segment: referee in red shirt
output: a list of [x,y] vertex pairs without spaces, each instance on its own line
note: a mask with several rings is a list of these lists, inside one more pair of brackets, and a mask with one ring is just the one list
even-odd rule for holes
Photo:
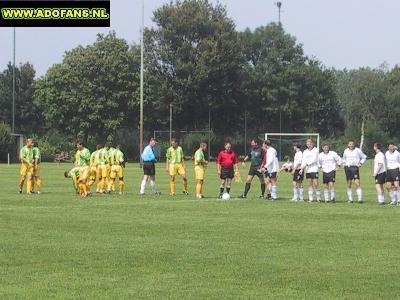
[[219,176],[221,180],[220,189],[220,193],[219,197],[221,200],[225,187],[228,195],[230,192],[232,180],[234,177],[238,169],[238,164],[239,160],[235,152],[231,150],[232,145],[227,141],[223,150],[219,153],[216,161],[217,165],[217,171]]

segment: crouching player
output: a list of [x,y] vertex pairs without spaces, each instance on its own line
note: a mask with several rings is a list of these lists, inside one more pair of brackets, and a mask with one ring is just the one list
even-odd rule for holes
[[115,180],[118,176],[118,182],[119,194],[121,195],[123,194],[124,186],[124,172],[125,164],[124,155],[122,151],[121,150],[121,145],[117,145],[117,147],[111,152],[110,159],[111,168],[110,175],[110,179],[108,183],[108,189],[109,191],[113,191],[113,187],[115,183]]
[[74,167],[69,171],[65,171],[64,173],[64,177],[67,178],[71,178],[72,180],[73,187],[75,191],[75,193],[80,195],[81,193],[79,189],[78,183],[79,179],[79,167]]

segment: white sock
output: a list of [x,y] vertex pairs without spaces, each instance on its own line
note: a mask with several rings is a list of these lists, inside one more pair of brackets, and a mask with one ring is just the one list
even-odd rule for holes
[[313,201],[313,189],[311,188],[310,187],[308,191],[309,197],[309,201]]
[[378,193],[378,202],[380,203],[384,203],[385,201],[384,197],[384,193]]
[[400,203],[400,191],[398,191],[396,192],[397,196],[397,202]]
[[152,193],[156,193],[155,181],[154,180],[150,180],[150,184],[152,192]]
[[360,188],[358,188],[356,189],[358,200],[360,203],[362,200],[362,189]]
[[316,192],[317,201],[321,201],[321,193],[319,188],[315,190]]
[[349,188],[347,190],[348,200],[352,202],[353,201],[352,190],[353,189]]
[[396,203],[396,191],[391,190],[389,193],[391,202],[394,203]]
[[144,194],[145,193],[146,181],[144,178],[141,183],[140,190],[140,194]]
[[335,189],[332,189],[331,192],[331,200],[334,200],[335,198]]
[[324,192],[324,198],[325,202],[329,202],[330,198],[329,197],[329,190],[325,189]]
[[273,199],[277,199],[277,187],[278,186],[274,185],[272,186],[271,187],[271,195]]
[[299,188],[299,199],[303,201],[304,199],[304,189],[303,188]]
[[294,200],[298,200],[299,199],[299,195],[298,192],[299,194],[299,189],[297,188],[293,188],[293,198]]
[[267,189],[269,194],[272,194],[272,188],[271,184],[268,184]]

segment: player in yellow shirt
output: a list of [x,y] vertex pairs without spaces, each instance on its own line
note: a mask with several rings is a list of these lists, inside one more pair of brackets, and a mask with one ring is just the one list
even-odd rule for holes
[[[111,156],[114,154],[115,148],[113,147],[111,142],[107,142],[106,144],[107,156],[108,157],[106,165],[106,173],[107,171],[105,187],[107,188],[107,192],[111,192],[112,191],[108,189],[110,179],[111,167]],[[111,186],[113,192],[115,189],[115,187],[113,183],[112,182]]]
[[82,142],[78,142],[76,145],[77,149],[77,151],[75,155],[75,160],[74,165],[75,167],[79,167],[79,175],[78,186],[80,195],[86,197],[88,194],[88,189],[87,182],[89,174],[90,168],[89,166],[90,162],[90,151],[86,148],[84,146]]
[[114,191],[114,188],[115,180],[118,176],[118,180],[119,194],[122,195],[124,186],[124,176],[125,160],[123,152],[121,150],[121,145],[116,145],[118,146],[111,151],[110,152],[110,165],[111,163],[110,179],[108,185],[108,190],[110,191]]
[[[98,151],[103,147],[101,145],[97,145],[96,149],[95,151],[91,153],[90,160],[90,171],[88,184],[89,188],[89,190],[94,183],[95,183],[97,177],[98,179],[99,177],[97,173],[98,159],[98,154],[97,156]],[[97,187],[96,192],[98,192],[99,187]],[[99,181],[100,183],[100,178]]]
[[109,157],[108,146],[107,146],[98,150],[98,160],[97,173],[99,176],[100,185],[99,186],[99,193],[104,193],[106,188],[107,188],[107,178],[109,174],[108,169],[109,171]]
[[207,144],[205,142],[201,142],[203,143],[200,143],[200,148],[195,152],[194,157],[195,172],[196,186],[195,190],[196,198],[198,199],[205,198],[202,194],[202,189],[204,182],[204,176],[206,167],[208,163],[209,162],[205,159],[205,155],[204,153],[207,148]]
[[182,190],[185,195],[188,195],[187,186],[187,179],[185,169],[184,158],[184,154],[182,149],[179,145],[176,138],[171,138],[171,146],[167,149],[166,156],[166,170],[170,176],[170,195],[175,195],[176,188],[175,187],[175,179],[176,175],[182,176],[183,184]]
[[69,171],[65,171],[64,174],[65,178],[70,178],[72,179],[73,187],[76,193],[76,194],[80,194],[78,184],[79,186],[79,167],[74,167]]
[[42,179],[40,173],[41,154],[36,141],[33,141],[32,144],[33,162],[34,162],[32,178],[32,193],[34,188],[35,183],[36,183],[37,189],[37,193],[41,195],[42,189]]
[[33,140],[30,138],[28,138],[24,147],[21,148],[20,153],[20,158],[21,162],[19,182],[19,193],[22,193],[23,188],[25,180],[26,180],[26,190],[27,194],[31,194],[32,186],[32,180],[34,164],[33,153],[32,148]]

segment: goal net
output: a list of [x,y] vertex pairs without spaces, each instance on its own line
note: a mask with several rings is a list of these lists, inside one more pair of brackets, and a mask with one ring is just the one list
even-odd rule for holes
[[319,133],[265,133],[265,139],[271,141],[274,147],[278,151],[278,156],[281,161],[288,157],[291,159],[293,158],[293,149],[292,145],[295,143],[299,143],[302,145],[302,149],[305,149],[306,141],[309,137],[312,139],[315,146],[319,149],[320,145],[320,137]]

